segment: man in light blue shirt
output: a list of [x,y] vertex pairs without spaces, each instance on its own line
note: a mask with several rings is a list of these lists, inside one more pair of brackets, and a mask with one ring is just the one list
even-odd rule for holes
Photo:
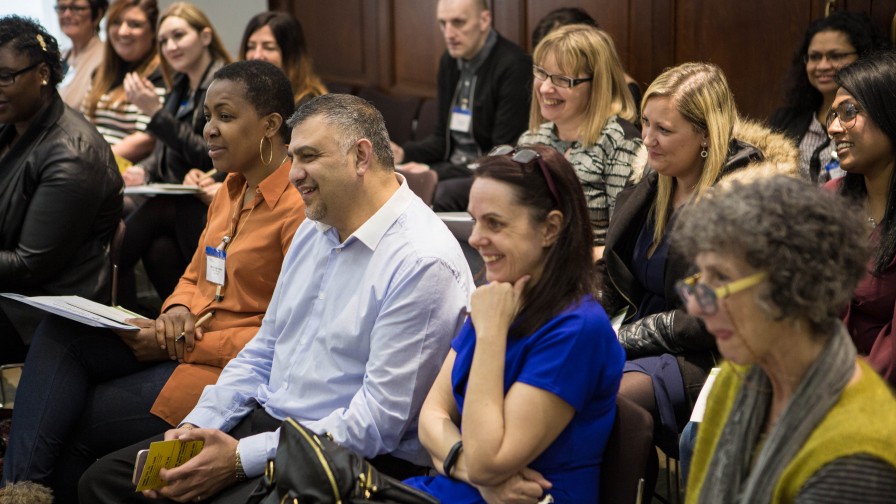
[[[146,496],[180,501],[243,502],[277,448],[279,422],[290,416],[318,433],[329,432],[337,442],[371,459],[385,454],[415,464],[431,464],[416,435],[418,411],[466,314],[466,304],[475,285],[457,241],[432,211],[410,191],[404,179],[394,172],[390,145],[382,117],[370,103],[350,95],[323,95],[303,105],[289,121],[293,129],[289,152],[293,162],[289,178],[304,197],[307,218],[295,234],[264,321],[255,338],[225,367],[216,385],[206,388],[196,406],[179,428],[166,432],[165,439],[204,439],[203,452],[178,468],[162,472],[167,486]],[[82,502],[140,502],[146,500],[128,485],[136,451],[147,446],[146,441],[99,460],[80,481]]]

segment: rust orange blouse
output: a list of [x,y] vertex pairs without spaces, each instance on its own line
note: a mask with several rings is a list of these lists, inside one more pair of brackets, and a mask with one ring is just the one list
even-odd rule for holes
[[[247,181],[241,174],[229,174],[209,207],[207,224],[192,260],[171,296],[163,303],[162,312],[175,305],[184,305],[199,317],[213,309],[216,313],[206,325],[202,340],[195,343],[193,351],[186,354],[183,363],[176,368],[153,405],[151,412],[173,425],[177,425],[192,410],[205,386],[215,383],[222,369],[257,332],[273,293],[283,260],[295,232],[305,216],[303,201],[288,179],[290,163],[286,161],[256,187],[254,200],[243,208],[242,203]],[[232,238],[226,247],[225,280],[221,300],[215,300],[216,285],[206,280],[206,246],[219,247],[225,235]]]

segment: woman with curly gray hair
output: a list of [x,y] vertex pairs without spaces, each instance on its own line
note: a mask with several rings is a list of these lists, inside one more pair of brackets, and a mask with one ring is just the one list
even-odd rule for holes
[[896,425],[896,402],[884,381],[858,355],[838,315],[863,274],[868,256],[861,219],[843,198],[812,190],[811,184],[787,177],[773,176],[750,183],[733,181],[710,191],[682,213],[675,229],[675,243],[686,257],[693,258],[700,272],[679,282],[676,288],[689,313],[702,319],[726,359],[710,393],[706,413],[698,435],[688,485],[687,503],[753,502],[891,502],[896,489]]

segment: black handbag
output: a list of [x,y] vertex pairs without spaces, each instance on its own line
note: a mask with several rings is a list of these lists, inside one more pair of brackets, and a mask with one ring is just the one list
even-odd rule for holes
[[331,504],[381,503],[402,504],[439,504],[439,500],[430,495],[408,486],[380,472],[361,456],[337,444],[328,436],[319,436],[291,418],[287,418],[281,425],[279,445],[274,459],[268,460],[264,476],[248,499],[247,504]]

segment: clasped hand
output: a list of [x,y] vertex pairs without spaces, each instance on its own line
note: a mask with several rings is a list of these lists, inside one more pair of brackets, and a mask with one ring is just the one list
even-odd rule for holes
[[177,305],[171,308],[154,320],[139,318],[126,321],[140,328],[139,332],[116,331],[120,338],[130,347],[136,358],[140,361],[155,361],[167,358],[183,362],[185,353],[194,350],[195,341],[201,340],[203,331],[201,327],[195,327],[197,317],[184,306]]

